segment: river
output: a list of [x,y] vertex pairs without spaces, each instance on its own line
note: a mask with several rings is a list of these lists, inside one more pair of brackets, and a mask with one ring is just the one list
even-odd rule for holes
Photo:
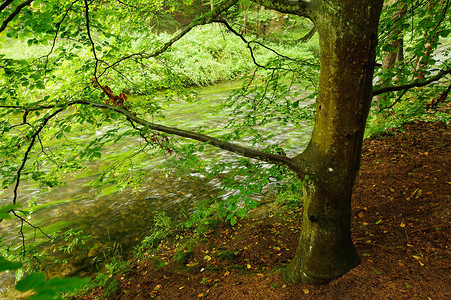
[[[22,181],[18,201],[26,207],[29,199],[34,199],[41,206],[30,215],[29,221],[36,225],[41,226],[48,232],[72,228],[83,229],[83,235],[91,235],[89,243],[96,248],[87,255],[82,251],[83,258],[56,251],[52,254],[69,262],[61,265],[52,272],[62,276],[84,273],[80,269],[87,270],[86,266],[96,258],[103,255],[112,249],[119,250],[125,256],[133,252],[134,248],[152,227],[155,212],[164,212],[175,220],[179,220],[193,209],[198,202],[207,198],[226,197],[234,191],[223,192],[219,179],[207,179],[202,175],[194,173],[183,176],[161,171],[152,171],[165,157],[160,157],[144,163],[144,168],[149,171],[149,176],[143,183],[139,191],[107,189],[100,195],[88,184],[96,174],[91,174],[86,177],[72,177],[67,179],[66,185],[44,190],[32,182]],[[229,82],[196,89],[200,98],[196,103],[174,103],[165,112],[166,118],[158,123],[188,129],[197,128],[201,124],[207,128],[216,128],[219,133],[227,121],[228,112],[213,114],[208,112],[224,101],[232,90],[241,87],[241,82]],[[268,128],[277,132],[270,142],[276,144],[282,144],[289,156],[303,149],[310,139],[311,127],[306,123],[301,129],[288,126],[283,128]],[[21,244],[18,234],[20,226],[18,220],[13,219],[0,222],[0,232],[4,246],[14,241],[17,249]],[[222,160],[232,160],[237,157],[222,150],[206,151],[203,158],[207,161],[217,159],[219,155]],[[0,287],[9,286],[14,280],[13,274],[2,272],[0,276]],[[0,197],[0,205],[11,203],[12,196],[11,190],[6,190]],[[99,164],[107,164],[109,160],[90,161],[90,169],[99,169]],[[26,230],[27,244],[33,241],[34,231],[30,229]],[[39,247],[47,247],[47,252],[56,248],[46,241]],[[112,152],[121,149],[122,143],[105,150]],[[267,191],[261,195],[255,195],[256,199],[262,200]],[[99,133],[104,132],[108,128],[100,128]],[[42,235],[38,240],[43,241]]]

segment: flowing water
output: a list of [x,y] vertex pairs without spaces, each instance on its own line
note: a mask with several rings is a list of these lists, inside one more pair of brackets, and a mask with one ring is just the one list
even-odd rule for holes
[[[90,251],[88,255],[83,252],[83,258],[77,258],[75,263],[61,266],[56,272],[61,276],[79,272],[88,261],[100,256],[119,244],[122,251],[129,253],[152,227],[155,212],[165,212],[174,219],[179,219],[183,216],[182,212],[192,211],[197,203],[201,200],[227,196],[221,189],[220,181],[216,179],[207,179],[198,173],[182,177],[158,171],[149,171],[149,177],[144,182],[139,192],[128,190],[99,194],[88,184],[94,174],[84,178],[69,178],[66,185],[42,192],[42,189],[30,182],[21,182],[18,201],[26,207],[29,200],[35,198],[41,207],[32,213],[29,221],[36,225],[43,227],[45,231],[51,232],[57,229],[65,231],[69,228],[83,229],[83,235],[91,235],[90,244],[96,246],[96,251]],[[241,82],[231,82],[197,89],[201,100],[193,104],[185,103],[172,105],[165,113],[166,118],[159,123],[191,130],[202,125],[206,128],[217,128],[221,131],[227,122],[227,111],[216,115],[209,112],[215,105],[224,101],[232,89],[240,87]],[[288,156],[297,153],[305,147],[310,137],[311,126],[306,125],[300,129],[288,126],[283,128],[266,128],[266,130],[277,130],[277,135],[269,141],[275,144],[283,144]],[[3,237],[3,244],[19,239],[18,232],[21,224],[15,219],[0,222],[0,233]],[[221,160],[232,160],[237,157],[222,150],[206,152],[204,160],[213,160],[221,156]],[[0,289],[13,281],[13,274],[0,273]],[[11,191],[7,191],[0,196],[0,206],[11,202]],[[165,157],[160,157],[148,162],[145,169],[151,169]],[[95,169],[108,162],[104,160],[91,162],[91,168]],[[107,149],[107,152],[121,151],[125,144],[120,144]],[[27,242],[32,242],[34,230],[27,230]],[[102,128],[99,133],[108,129]],[[60,253],[64,258],[69,256]],[[51,247],[50,242],[46,247]]]

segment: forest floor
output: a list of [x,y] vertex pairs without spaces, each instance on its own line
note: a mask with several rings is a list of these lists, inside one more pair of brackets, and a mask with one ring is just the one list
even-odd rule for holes
[[323,285],[287,284],[282,281],[281,272],[294,255],[299,236],[301,209],[272,215],[269,211],[241,221],[233,227],[223,224],[200,240],[187,254],[184,263],[174,262],[175,246],[162,243],[159,258],[153,257],[132,262],[130,271],[114,277],[116,284],[115,292],[107,294],[107,288],[96,288],[79,298],[84,299],[196,299],[200,298],[213,299],[451,299],[450,227],[451,181],[451,133],[449,127],[441,123],[430,123],[416,122],[407,124],[389,134],[380,135],[364,142],[362,163],[353,192],[352,215],[352,237],[362,261],[360,265],[343,276]]

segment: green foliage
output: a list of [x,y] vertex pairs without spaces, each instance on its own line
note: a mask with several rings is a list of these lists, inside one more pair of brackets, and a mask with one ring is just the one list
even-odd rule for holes
[[179,247],[174,255],[174,261],[182,265],[186,265],[188,262],[188,261],[193,254],[194,253],[192,249],[193,245],[193,240],[191,240],[186,243],[187,244],[182,245]]
[[16,209],[20,208],[20,205],[16,204],[6,204],[8,205],[4,205],[0,206],[0,219],[7,219],[12,218],[11,214],[9,213],[13,210],[17,210]]
[[62,238],[65,242],[69,241],[71,242],[67,245],[58,247],[60,251],[61,250],[67,253],[69,253],[73,252],[76,248],[79,250],[84,249],[88,249],[89,251],[89,245],[88,247],[87,242],[91,239],[91,235],[85,235],[83,234],[83,230],[69,229],[68,231],[64,232],[61,236],[57,235],[54,238],[54,240],[58,238]]
[[0,256],[0,272],[14,270],[19,269],[24,264],[21,262],[13,262],[9,261],[2,256]]
[[[380,36],[379,35],[378,56],[380,61],[385,58],[387,63],[387,57],[398,57],[389,66],[375,68],[377,81],[375,88],[402,85],[414,81],[421,82],[425,79],[434,75],[440,70],[449,66],[451,58],[449,44],[451,16],[448,12],[448,6],[444,6],[437,0],[425,2],[403,0],[394,2],[384,8],[379,28]],[[435,100],[440,99],[449,84],[445,80],[441,83],[421,88],[406,90],[402,92],[392,92],[377,97],[373,103],[373,115],[381,114],[384,116],[377,126],[376,132],[392,126],[396,126],[400,123],[408,121],[422,115],[427,119],[443,119],[444,114],[436,109],[436,105],[431,105]],[[433,108],[433,111],[428,110],[429,106]],[[373,116],[372,124],[376,123]]]
[[[89,279],[76,277],[72,278],[53,278],[46,281],[44,273],[40,272],[32,273],[19,281],[16,285],[16,289],[21,292],[33,291],[35,293],[26,299],[34,299],[38,300],[49,299],[63,299],[60,295],[61,293],[72,292],[81,288],[88,283]],[[0,271],[11,270],[15,270],[21,267],[23,263],[17,262],[11,262],[0,256]]]
[[302,192],[304,181],[299,180],[294,180],[289,184],[287,184],[286,189],[277,194],[276,198],[274,203],[277,208],[285,206],[288,210],[292,210],[300,208],[303,204],[302,200],[303,192]]
[[170,236],[173,232],[175,228],[174,224],[171,219],[171,218],[167,216],[164,212],[156,212],[154,219],[154,223],[151,230],[149,235],[148,235],[142,240],[141,244],[138,248],[138,253],[142,253],[147,249],[153,249],[157,247],[162,241]]

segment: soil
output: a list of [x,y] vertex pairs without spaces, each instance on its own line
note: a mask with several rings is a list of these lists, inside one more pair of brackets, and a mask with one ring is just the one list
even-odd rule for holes
[[[199,298],[214,299],[451,299],[450,246],[449,237],[451,190],[451,134],[448,126],[442,123],[415,122],[405,125],[399,129],[364,142],[361,169],[357,177],[353,195],[352,228],[353,239],[362,261],[360,265],[341,277],[323,285],[287,284],[282,281],[281,272],[294,255],[299,236],[301,209],[284,211],[281,215],[268,213],[262,216],[240,221],[234,227],[223,224],[213,231],[203,236],[191,251],[187,249],[183,260],[174,261],[175,245],[161,244],[159,257],[144,253],[143,257],[150,258],[132,262],[130,272],[115,276],[116,290],[112,293],[106,288],[95,288],[79,298],[86,299],[195,299]],[[161,267],[161,261],[167,264]]]

